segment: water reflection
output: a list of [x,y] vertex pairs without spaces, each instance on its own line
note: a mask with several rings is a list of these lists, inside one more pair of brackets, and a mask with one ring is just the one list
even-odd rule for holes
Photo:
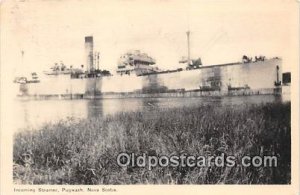
[[31,128],[37,128],[41,126],[45,123],[53,123],[68,117],[83,118],[102,117],[108,115],[113,115],[120,112],[152,110],[160,108],[192,107],[210,104],[216,106],[232,106],[240,104],[255,104],[280,101],[284,101],[281,96],[263,95],[258,96],[244,96],[222,97],[206,97],[184,98],[139,98],[117,99],[89,100],[55,100],[33,101],[23,101],[15,100],[15,106],[16,120],[14,125],[16,129]]
[[103,101],[90,101],[92,100],[85,102],[87,103],[86,110],[87,114],[87,118],[95,117],[99,117],[103,116]]

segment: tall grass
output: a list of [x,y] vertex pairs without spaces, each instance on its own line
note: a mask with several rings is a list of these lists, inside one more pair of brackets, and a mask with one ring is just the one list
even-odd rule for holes
[[[221,183],[230,184],[286,184],[291,182],[291,166],[290,103],[271,103],[269,104],[214,107],[209,105],[191,108],[155,109],[150,111],[123,113],[102,118],[78,119],[67,119],[54,124],[48,124],[39,130],[16,133],[14,137],[14,182],[25,184],[217,184]],[[278,167],[244,167],[240,166],[226,167],[157,167],[150,171],[145,168],[123,168],[118,166],[116,159],[118,154],[125,151],[139,154],[143,153],[159,155],[170,155],[186,153],[192,155],[218,155],[222,152],[226,155],[235,155],[238,159],[245,155],[273,155],[278,156]]]

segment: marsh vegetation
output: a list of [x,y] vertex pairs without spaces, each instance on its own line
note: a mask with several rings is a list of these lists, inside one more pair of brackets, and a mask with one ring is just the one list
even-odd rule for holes
[[[13,170],[14,182],[20,184],[288,184],[291,180],[291,142],[290,103],[263,103],[265,104],[225,106],[206,105],[186,108],[156,108],[146,111],[136,111],[86,119],[69,118],[53,124],[46,124],[41,128],[34,130],[24,130],[14,134]],[[158,155],[179,155],[183,153],[194,155],[218,155],[222,152],[226,155],[234,155],[238,159],[246,155],[274,155],[278,157],[278,167],[244,167],[240,166],[226,167],[157,167],[150,171],[144,168],[124,168],[117,165],[116,159],[118,154],[124,152],[140,154],[144,153]]]

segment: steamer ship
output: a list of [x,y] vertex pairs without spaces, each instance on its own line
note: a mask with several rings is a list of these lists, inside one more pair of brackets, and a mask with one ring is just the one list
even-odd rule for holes
[[186,64],[186,68],[179,68],[172,70],[161,70],[156,65],[156,60],[147,54],[137,50],[130,51],[121,56],[118,61],[116,72],[113,74],[106,70],[99,69],[100,53],[93,51],[94,44],[92,35],[85,37],[85,47],[86,65],[79,68],[67,67],[61,62],[61,66],[55,64],[50,71],[45,71],[44,74],[49,76],[48,79],[37,82],[28,82],[23,78],[22,82],[16,82],[19,86],[18,97],[22,98],[43,99],[57,98],[62,99],[99,98],[117,98],[140,97],[185,97],[208,96],[243,95],[266,94],[281,94],[281,69],[282,61],[279,57],[267,58],[263,56],[252,58],[247,56],[243,56],[240,62],[222,64],[208,65],[203,66],[201,58],[191,59],[190,54],[189,32],[187,32],[187,43],[188,47],[187,57],[182,57],[178,62]]

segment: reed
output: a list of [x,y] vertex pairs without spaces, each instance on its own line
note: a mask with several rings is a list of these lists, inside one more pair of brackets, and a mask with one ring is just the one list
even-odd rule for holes
[[[14,165],[13,170],[14,182],[20,184],[289,184],[291,180],[291,144],[290,103],[267,103],[269,104],[229,106],[215,107],[211,105],[206,105],[190,108],[176,108],[168,109],[156,108],[146,111],[122,113],[102,118],[79,119],[69,118],[54,124],[46,124],[40,129],[28,131],[24,130],[14,135],[13,161]],[[149,171],[145,168],[123,168],[118,166],[116,160],[118,153],[124,152],[140,154],[144,153],[170,156],[175,154],[179,155],[183,153],[194,155],[217,155],[221,153],[228,155],[233,155],[239,158],[245,155],[273,155],[278,156],[278,167],[244,167],[240,166],[228,167],[157,167]]]

